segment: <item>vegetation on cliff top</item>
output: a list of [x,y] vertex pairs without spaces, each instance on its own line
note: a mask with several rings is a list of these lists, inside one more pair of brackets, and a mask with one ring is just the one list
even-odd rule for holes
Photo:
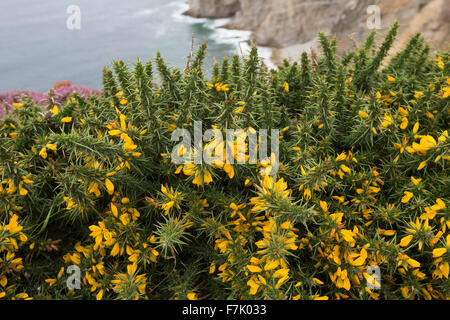
[[[202,63],[207,47],[201,46],[183,71],[168,67],[159,53],[154,61],[135,63],[134,68],[115,60],[112,69],[103,69],[103,95],[84,98],[76,93],[60,106],[48,105],[44,111],[33,102],[15,103],[13,115],[0,121],[0,298],[13,299],[187,299],[450,299],[449,276],[450,245],[449,186],[449,135],[450,58],[448,50],[434,57],[419,35],[412,38],[406,48],[391,59],[388,65],[380,68],[394,40],[397,28],[395,24],[380,47],[374,48],[374,35],[370,35],[360,49],[341,56],[336,55],[336,40],[319,35],[323,50],[320,56],[308,57],[305,53],[299,63],[286,62],[276,70],[268,71],[259,61],[255,47],[247,58],[227,58],[213,67],[211,79],[205,79]],[[275,176],[262,176],[260,169],[272,165],[269,158],[255,164],[174,164],[169,160],[174,144],[170,136],[177,127],[192,130],[195,120],[202,120],[203,128],[232,129],[280,129],[280,168]],[[79,266],[81,273],[81,289],[68,289],[66,272],[71,265]],[[369,272],[373,265],[379,268],[381,279],[374,278]]]

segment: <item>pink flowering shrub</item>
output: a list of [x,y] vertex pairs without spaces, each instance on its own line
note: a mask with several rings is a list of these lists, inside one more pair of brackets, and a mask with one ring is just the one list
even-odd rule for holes
[[4,93],[0,93],[0,118],[13,109],[12,103],[16,103],[24,102],[30,99],[36,104],[44,108],[48,108],[50,101],[49,93],[51,95],[50,91],[54,91],[53,98],[53,105],[61,106],[70,96],[74,92],[76,92],[85,98],[91,95],[101,95],[103,91],[83,86],[78,86],[74,85],[69,81],[63,81],[55,84],[55,87],[46,92],[35,92],[37,91],[18,89],[9,91]]

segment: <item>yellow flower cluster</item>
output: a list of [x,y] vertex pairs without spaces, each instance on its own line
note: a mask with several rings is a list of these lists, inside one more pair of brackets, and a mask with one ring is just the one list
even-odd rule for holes
[[23,299],[27,300],[31,299],[26,292],[17,292],[17,284],[15,284],[15,280],[24,267],[23,262],[24,264],[23,258],[16,255],[22,245],[28,241],[28,237],[23,232],[23,228],[18,221],[19,217],[15,214],[12,214],[9,219],[9,223],[0,225],[0,299],[8,296],[12,299]]

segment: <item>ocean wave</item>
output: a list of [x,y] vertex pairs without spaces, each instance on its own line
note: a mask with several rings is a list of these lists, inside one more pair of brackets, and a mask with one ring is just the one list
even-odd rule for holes
[[[252,32],[247,30],[240,30],[223,28],[224,25],[228,24],[231,20],[230,18],[213,19],[203,18],[196,18],[182,14],[190,8],[186,1],[175,1],[166,5],[175,8],[171,15],[174,20],[180,22],[193,24],[197,23],[201,23],[206,27],[214,31],[210,39],[218,43],[225,43],[234,45],[236,49],[236,53],[242,56],[246,56],[250,52],[251,47],[248,43]],[[269,68],[276,68],[276,65],[271,61],[272,49],[267,47],[258,46],[258,53],[260,57]]]
[[133,14],[133,17],[139,17],[152,15],[159,11],[159,9],[157,8],[153,8],[151,9],[147,9],[139,11]]
[[228,43],[233,44],[237,46],[242,42],[247,42],[249,39],[251,35],[251,31],[239,30],[228,29],[222,28],[216,28],[212,30],[214,30],[213,37],[214,41],[222,43]]
[[166,5],[169,7],[175,7],[175,9],[172,13],[171,16],[175,21],[194,24],[195,23],[204,23],[208,21],[210,19],[202,18],[197,18],[189,16],[182,14],[185,12],[189,9],[189,4],[185,1],[178,1],[174,2],[171,2]]

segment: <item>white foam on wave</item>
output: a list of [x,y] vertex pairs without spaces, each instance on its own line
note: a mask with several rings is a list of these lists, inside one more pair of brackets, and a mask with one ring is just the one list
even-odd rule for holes
[[219,28],[229,23],[232,20],[229,18],[221,18],[217,19],[209,20],[212,21],[211,27],[212,26],[214,28]]
[[166,5],[169,7],[173,7],[176,9],[172,12],[171,16],[175,21],[189,23],[203,23],[207,22],[208,19],[204,18],[197,18],[189,16],[182,14],[185,12],[189,9],[189,4],[185,1],[178,1],[176,2],[171,2]]
[[151,15],[156,14],[154,13],[158,12],[158,8],[155,8],[151,9],[147,9],[140,11],[137,12],[132,15],[135,17],[147,16]]
[[217,28],[215,29],[214,30],[213,37],[214,41],[221,43],[227,43],[232,44],[238,47],[240,43],[248,41],[251,35],[251,31],[241,30],[236,30],[221,28]]
[[[237,54],[244,56],[248,56],[251,50],[251,47],[248,41],[250,39],[252,32],[247,30],[240,30],[221,28],[216,28],[214,34],[214,40],[220,43],[227,43],[235,45]],[[261,46],[257,46],[258,51],[258,55],[269,69],[276,68],[276,65],[272,62],[271,58],[272,54],[272,48],[268,47]]]

